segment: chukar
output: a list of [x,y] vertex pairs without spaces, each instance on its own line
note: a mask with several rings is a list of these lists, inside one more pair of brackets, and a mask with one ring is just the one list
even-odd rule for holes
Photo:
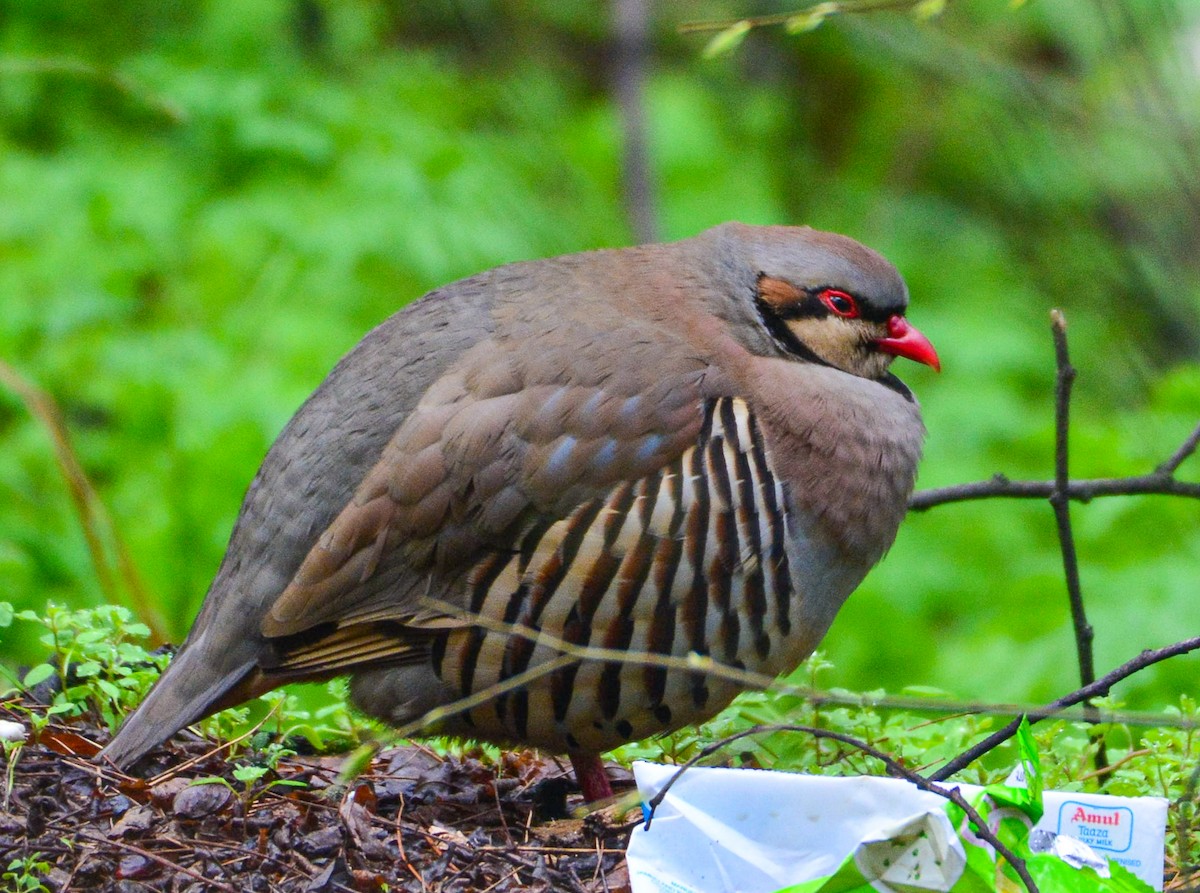
[[907,286],[886,259],[849,238],[806,228],[754,227],[729,222],[681,242],[585,253],[500,267],[434,291],[378,326],[340,362],[277,438],[247,493],[226,554],[190,635],[150,694],[102,753],[125,767],[185,725],[293,680],[350,675],[350,700],[367,713],[397,725],[510,679],[525,683],[444,721],[441,732],[568,753],[588,800],[611,793],[597,754],[623,743],[706,719],[738,693],[730,681],[644,663],[563,658],[561,643],[633,653],[709,655],[718,662],[773,675],[793,668],[817,646],[843,602],[893,542],[914,482],[924,431],[916,400],[888,368],[896,355],[938,368],[934,347],[906,320]]

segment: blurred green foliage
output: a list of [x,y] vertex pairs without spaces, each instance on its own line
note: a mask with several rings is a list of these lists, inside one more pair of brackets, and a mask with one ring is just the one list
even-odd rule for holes
[[[499,263],[631,241],[620,203],[621,118],[607,91],[608,21],[602,7],[545,1],[408,4],[350,0],[250,0],[234,5],[131,2],[101,7],[58,0],[18,0],[0,7],[0,357],[57,399],[80,457],[178,641],[186,631],[220,558],[243,492],[271,440],[332,364],[374,323],[434,286]],[[1065,308],[1079,377],[1072,434],[1075,476],[1142,474],[1170,454],[1200,418],[1196,136],[1200,9],[1168,0],[1009,4],[964,0],[928,22],[897,13],[837,18],[802,36],[755,28],[735,52],[703,60],[706,36],[678,34],[683,17],[717,20],[745,16],[749,4],[709,1],[659,7],[647,103],[664,238],[685,237],[722,220],[809,224],[850,234],[885,252],[907,275],[914,318],[941,351],[945,373],[900,369],[921,397],[930,433],[921,486],[945,485],[993,475],[1052,476],[1054,372],[1047,309]],[[930,684],[966,697],[1039,701],[1075,687],[1078,675],[1052,514],[1045,504],[981,501],[911,516],[891,554],[844,610],[825,644],[842,686],[861,690]],[[1099,670],[1192,631],[1200,542],[1196,502],[1152,497],[1106,499],[1073,509]],[[0,391],[0,599],[38,610],[49,600],[82,607],[105,600],[47,435],[12,392]],[[1196,665],[1182,659],[1126,683],[1117,700],[1157,708],[1191,689]],[[33,640],[4,642],[7,661],[40,660]],[[1200,477],[1200,460],[1189,460],[1180,476]]]

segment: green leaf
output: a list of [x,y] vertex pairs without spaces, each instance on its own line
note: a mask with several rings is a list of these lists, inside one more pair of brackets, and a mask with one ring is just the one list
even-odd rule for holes
[[921,21],[929,20],[938,16],[944,12],[947,5],[947,0],[920,0],[920,2],[916,3],[911,10],[914,17]]
[[88,661],[74,666],[74,672],[77,677],[83,678],[95,676],[99,674],[102,668],[98,662],[94,661]]
[[0,602],[0,628],[10,626],[14,618],[14,611],[12,605],[7,602]]
[[283,786],[304,788],[308,786],[306,782],[292,779],[282,779],[272,783],[270,787],[279,787]]
[[902,694],[914,697],[920,697],[948,699],[953,695],[943,689],[932,686],[922,685],[908,685],[901,689]]
[[233,771],[233,777],[244,784],[249,785],[261,779],[269,770],[268,768],[259,766],[238,766]]
[[363,744],[352,751],[343,763],[340,775],[341,779],[352,779],[358,777],[366,770],[377,751],[376,747],[370,744]]
[[826,19],[841,12],[841,5],[837,2],[823,2],[790,17],[784,26],[788,33],[795,34],[802,33],[814,30],[822,25]]
[[731,52],[741,44],[752,28],[750,21],[741,20],[717,33],[709,42],[701,55],[706,59],[712,59]]
[[229,783],[223,778],[216,776],[208,776],[194,779],[189,782],[189,786],[196,786],[203,785],[218,784],[230,787]]
[[32,688],[54,676],[56,671],[52,665],[48,664],[41,664],[32,668],[25,676],[23,680],[23,685],[27,688]]

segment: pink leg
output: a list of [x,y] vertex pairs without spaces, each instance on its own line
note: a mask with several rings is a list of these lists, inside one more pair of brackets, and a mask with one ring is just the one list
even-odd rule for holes
[[568,753],[586,802],[591,803],[613,797],[613,791],[598,755],[574,752]]

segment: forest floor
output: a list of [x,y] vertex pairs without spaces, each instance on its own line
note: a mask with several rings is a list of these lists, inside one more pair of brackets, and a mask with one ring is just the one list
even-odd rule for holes
[[[527,750],[505,754],[499,766],[470,757],[445,757],[417,744],[382,750],[351,783],[338,781],[344,757],[287,755],[257,780],[237,780],[234,765],[208,742],[177,738],[140,761],[133,776],[91,759],[109,733],[84,721],[52,722],[32,741],[6,754],[0,821],[0,889],[22,891],[227,891],[306,891],[397,891],[499,893],[516,890],[629,893],[624,848],[640,813],[622,816],[613,808],[571,818],[582,803],[568,765]],[[28,706],[12,701],[0,704],[0,719],[28,724]],[[633,787],[629,771],[612,766],[609,774],[618,793]]]

